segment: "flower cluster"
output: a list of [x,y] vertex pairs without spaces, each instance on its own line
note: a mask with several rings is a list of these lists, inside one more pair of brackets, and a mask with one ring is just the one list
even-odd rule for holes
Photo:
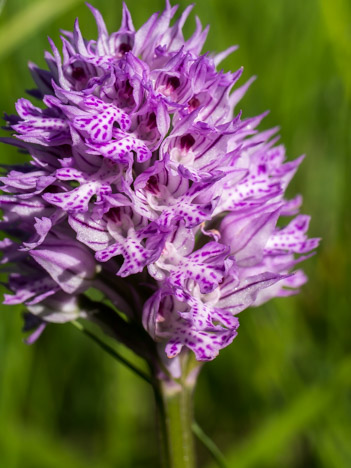
[[[2,140],[30,153],[30,164],[12,167],[1,179],[3,194],[0,199],[3,216],[1,227],[9,236],[0,242],[3,253],[2,262],[10,265],[9,288],[12,293],[5,296],[5,304],[26,304],[31,322],[36,315],[43,329],[43,322],[65,322],[90,313],[80,305],[80,298],[93,288],[102,292],[104,301],[114,305],[129,320],[143,325],[151,337],[163,346],[169,358],[174,358],[184,346],[193,351],[198,360],[211,360],[235,338],[238,325],[237,314],[249,306],[256,306],[273,297],[293,294],[306,280],[302,270],[290,272],[318,243],[318,239],[307,239],[309,216],[297,215],[302,197],[286,200],[283,193],[303,158],[285,163],[284,146],[276,146],[276,129],[260,132],[255,129],[265,115],[244,119],[233,110],[252,81],[232,91],[243,70],[226,73],[215,68],[235,47],[216,55],[200,54],[208,31],[196,19],[196,32],[186,41],[181,28],[191,10],[191,5],[170,25],[177,8],[167,2],[165,10],[153,16],[136,32],[125,4],[120,31],[109,35],[99,12],[89,5],[98,25],[98,40],[83,39],[77,20],[73,32],[64,32],[62,56],[51,41],[52,52],[45,55],[49,72],[29,64],[37,88],[30,93],[45,105],[37,108],[29,99],[19,99],[16,105],[17,115],[7,116],[8,127],[16,137]],[[280,216],[295,216],[284,228],[276,227]]]

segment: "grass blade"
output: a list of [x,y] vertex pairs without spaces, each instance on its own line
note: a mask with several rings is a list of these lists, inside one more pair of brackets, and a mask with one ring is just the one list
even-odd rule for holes
[[153,384],[151,378],[141,370],[136,367],[130,362],[121,355],[115,350],[103,341],[97,336],[85,328],[83,325],[76,321],[72,321],[71,324],[77,328],[80,331],[86,335],[97,344],[105,351],[115,359],[123,364],[149,384]]
[[[270,461],[275,455],[280,453],[289,442],[307,428],[332,405],[341,387],[349,386],[351,378],[351,358],[349,356],[339,364],[332,381],[326,385],[324,382],[305,390],[291,405],[269,420],[249,437],[245,441],[241,446],[235,447],[225,456],[229,466],[235,466],[235,468],[246,468],[260,466],[263,462]],[[216,464],[212,464],[207,468],[215,468]]]
[[[39,29],[67,11],[75,5],[81,2],[81,0],[61,0],[57,2],[53,2],[50,0],[39,0],[20,10],[17,14],[1,27],[0,34],[0,60],[11,53],[17,48]],[[0,11],[4,3],[0,2]]]
[[229,468],[223,455],[217,446],[211,438],[206,435],[201,427],[195,422],[193,422],[192,427],[193,432],[196,436],[210,452],[216,463],[219,468]]

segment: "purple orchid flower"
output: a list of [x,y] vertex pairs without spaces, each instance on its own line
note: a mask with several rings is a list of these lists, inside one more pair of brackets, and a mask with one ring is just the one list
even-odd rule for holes
[[[6,118],[14,137],[2,140],[28,152],[30,165],[11,167],[1,178],[5,195],[0,196],[0,206],[3,211],[1,227],[9,237],[0,242],[3,253],[2,263],[8,264],[10,293],[5,296],[5,304],[25,303],[30,313],[27,329],[39,326],[31,341],[38,336],[47,322],[65,322],[90,315],[79,302],[89,288],[97,289],[128,318],[141,325],[169,358],[175,358],[184,347],[190,349],[199,361],[211,360],[236,337],[238,324],[237,314],[249,306],[256,306],[274,297],[296,293],[307,279],[301,270],[294,271],[295,265],[309,256],[320,240],[307,238],[309,217],[297,214],[302,199],[285,200],[285,190],[303,158],[285,162],[284,146],[276,146],[276,129],[260,132],[256,129],[265,115],[244,119],[234,109],[252,81],[234,89],[243,71],[225,73],[216,67],[235,47],[216,55],[200,55],[207,33],[198,20],[194,34],[186,41],[181,29],[193,6],[188,7],[174,24],[169,25],[177,10],[167,2],[162,14],[155,14],[136,32],[125,4],[120,31],[109,34],[99,12],[89,5],[98,25],[98,40],[84,40],[76,21],[73,32],[64,32],[62,55],[50,40],[52,52],[44,54],[50,71],[29,64],[37,89],[30,94],[42,100],[44,108],[34,106],[28,99],[19,99],[16,105],[17,114]],[[277,224],[281,216],[296,216],[282,229]]]

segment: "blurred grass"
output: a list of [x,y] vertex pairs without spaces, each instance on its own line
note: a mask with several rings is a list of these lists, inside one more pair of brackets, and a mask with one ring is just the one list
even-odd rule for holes
[[41,28],[51,20],[59,16],[64,12],[69,9],[75,4],[82,0],[61,0],[58,2],[53,2],[49,0],[39,0],[29,4],[25,7],[18,10],[18,11],[7,23],[3,24],[0,34],[0,61],[4,56],[8,55],[19,47]]
[[[348,0],[235,0],[205,0],[198,3],[195,13],[212,28],[205,49],[218,51],[237,43],[241,48],[223,63],[226,70],[245,66],[244,80],[255,74],[259,76],[240,105],[246,117],[271,109],[261,128],[281,124],[281,135],[291,159],[305,152],[307,157],[291,185],[290,194],[301,192],[304,196],[303,211],[312,215],[311,234],[323,237],[323,242],[316,256],[303,265],[311,279],[298,297],[278,299],[258,309],[247,310],[242,315],[239,335],[233,344],[203,370],[196,393],[196,418],[225,453],[230,467],[347,468],[351,466],[350,331],[351,326],[349,282],[350,278],[351,192],[349,183],[351,148],[351,7]],[[0,340],[0,466],[6,468],[102,467],[152,467],[156,464],[157,442],[154,430],[154,409],[150,389],[68,325],[49,327],[36,345],[28,347],[22,343],[20,309],[2,306]],[[15,101],[33,86],[26,64],[30,60],[43,65],[43,50],[47,48],[47,34],[59,44],[59,29],[72,29],[74,17],[78,16],[85,36],[94,37],[97,31],[88,9],[78,0],[63,0],[56,3],[40,0],[11,0],[0,4],[0,32],[1,76],[0,109],[12,113]],[[121,3],[97,0],[91,2],[102,11],[111,32],[119,26]],[[137,28],[154,10],[164,8],[161,0],[146,4],[130,0],[128,4]],[[2,147],[2,162],[22,159],[14,149]],[[199,466],[213,466],[205,449],[199,446]],[[185,31],[190,32],[193,26],[191,18]],[[46,7],[37,14],[38,4]]]

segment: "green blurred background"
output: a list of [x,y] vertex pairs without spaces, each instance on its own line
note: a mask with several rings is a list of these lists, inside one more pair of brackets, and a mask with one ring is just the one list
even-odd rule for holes
[[[194,12],[206,23],[212,24],[205,50],[219,51],[238,43],[241,48],[222,65],[227,70],[245,66],[243,82],[254,74],[259,76],[241,103],[245,116],[256,115],[268,109],[272,110],[260,128],[280,125],[282,138],[291,159],[305,152],[308,156],[290,186],[289,195],[299,192],[304,196],[303,212],[313,216],[309,235],[322,237],[323,241],[316,256],[306,262],[305,269],[310,279],[298,297],[275,300],[258,309],[249,309],[243,313],[238,337],[217,359],[204,367],[196,391],[196,418],[227,456],[229,468],[304,467],[351,468],[351,378],[350,250],[351,221],[350,217],[351,99],[351,3],[347,0],[199,0]],[[137,468],[157,466],[157,439],[155,434],[153,395],[148,386],[113,360],[70,325],[50,326],[35,345],[29,347],[22,343],[20,308],[1,306],[0,338],[0,467],[5,468]],[[78,16],[85,37],[96,38],[96,29],[89,11],[80,0],[0,0],[0,111],[14,112],[14,102],[33,86],[27,67],[28,59],[44,66],[43,51],[48,48],[47,34],[59,45],[59,28],[72,29],[74,18]],[[120,0],[91,0],[101,10],[111,33],[120,26],[121,4]],[[153,12],[163,8],[163,0],[144,3],[128,0],[136,28]],[[12,148],[2,146],[1,162],[19,161],[21,156]],[[199,467],[213,467],[209,453],[198,445]],[[193,13],[185,29],[188,35],[194,25]],[[182,9],[190,2],[180,1]]]

